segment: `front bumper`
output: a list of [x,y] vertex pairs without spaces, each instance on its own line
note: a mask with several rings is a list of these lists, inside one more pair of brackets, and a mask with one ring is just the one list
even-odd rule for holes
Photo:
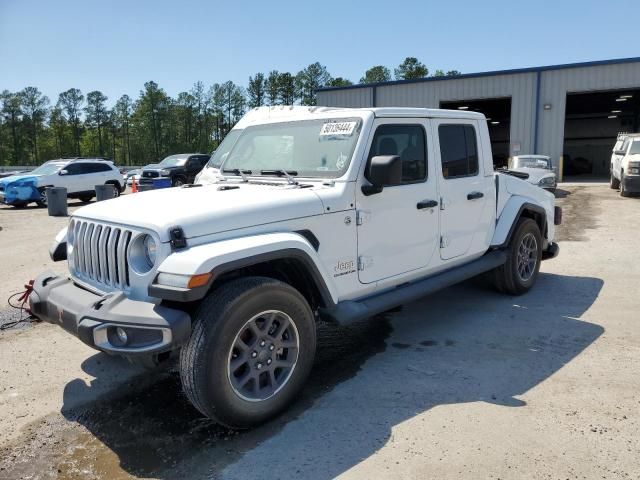
[[625,174],[621,182],[624,182],[624,190],[630,193],[640,193],[640,175],[636,175],[630,176]]
[[[29,300],[30,309],[35,316],[46,322],[58,325],[88,345],[98,350],[128,356],[156,354],[176,349],[186,342],[191,332],[191,318],[186,312],[147,302],[128,299],[122,292],[100,296],[78,286],[70,279],[58,276],[51,272],[47,272],[36,278]],[[123,330],[126,334],[126,342],[119,335]]]

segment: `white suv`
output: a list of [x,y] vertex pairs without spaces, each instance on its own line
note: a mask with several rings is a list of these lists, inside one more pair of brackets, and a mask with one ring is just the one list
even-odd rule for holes
[[21,175],[10,176],[0,180],[0,202],[18,207],[23,207],[30,203],[35,202],[41,206],[46,206],[46,198],[45,191],[46,187],[66,187],[69,198],[78,198],[85,203],[95,196],[95,185],[114,184],[117,197],[124,190],[125,186],[121,174],[111,161],[99,159],[62,159],[49,161],[32,171]]
[[625,197],[632,193],[640,193],[640,134],[619,134],[612,153],[610,172],[610,185],[612,189],[620,189],[620,195]]

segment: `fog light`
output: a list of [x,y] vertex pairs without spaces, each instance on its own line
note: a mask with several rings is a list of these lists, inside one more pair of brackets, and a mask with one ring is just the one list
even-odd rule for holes
[[116,330],[116,334],[118,338],[122,343],[124,345],[126,345],[128,341],[128,337],[126,331],[122,328],[117,326]]

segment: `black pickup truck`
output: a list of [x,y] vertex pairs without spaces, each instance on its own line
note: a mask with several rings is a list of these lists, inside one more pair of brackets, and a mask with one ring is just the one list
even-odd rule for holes
[[187,154],[172,155],[165,158],[158,164],[151,164],[144,167],[139,181],[140,185],[152,185],[154,180],[158,178],[171,178],[171,186],[177,187],[189,183],[193,183],[195,177],[203,168],[209,160],[210,156],[205,154]]

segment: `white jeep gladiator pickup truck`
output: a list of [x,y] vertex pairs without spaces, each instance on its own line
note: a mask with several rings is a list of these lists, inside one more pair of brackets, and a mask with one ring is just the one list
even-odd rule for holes
[[96,349],[134,359],[159,361],[179,351],[179,366],[184,392],[201,413],[230,427],[247,428],[273,417],[296,397],[310,372],[316,348],[316,321],[320,319],[341,324],[361,320],[485,272],[500,290],[513,296],[525,293],[535,284],[541,261],[558,254],[553,231],[561,216],[553,195],[516,177],[494,172],[486,118],[479,113],[413,108],[340,109],[316,107],[260,108],[247,113],[220,147],[221,171],[212,182],[124,196],[78,209],[50,249],[53,260],[68,260],[69,277],[45,273],[35,280],[29,306],[36,317],[58,325]]

